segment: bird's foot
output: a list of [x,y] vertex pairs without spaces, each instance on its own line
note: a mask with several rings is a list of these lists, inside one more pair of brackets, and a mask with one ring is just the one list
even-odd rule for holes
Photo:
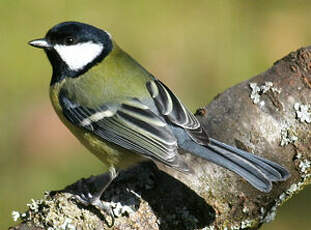
[[[98,211],[103,212],[108,215],[111,219],[111,223],[109,225],[109,223],[105,218],[105,221],[107,224],[109,228],[113,226],[115,222],[114,213],[111,204],[108,202],[101,201],[100,199],[103,191],[101,190],[96,192],[96,188],[95,184],[97,179],[97,177],[91,177],[87,179],[81,179],[77,184],[77,188],[72,198],[79,203],[80,203],[86,207],[91,206],[97,209]],[[95,192],[92,193],[92,192],[95,188]]]

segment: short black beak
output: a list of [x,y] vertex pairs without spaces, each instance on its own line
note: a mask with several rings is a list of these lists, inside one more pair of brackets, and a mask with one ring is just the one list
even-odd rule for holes
[[44,39],[36,39],[29,42],[28,44],[34,47],[40,48],[47,49],[51,48],[52,46],[47,40],[43,38]]

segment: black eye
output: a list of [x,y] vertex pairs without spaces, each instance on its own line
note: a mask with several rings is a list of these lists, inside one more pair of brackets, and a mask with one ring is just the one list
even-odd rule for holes
[[67,45],[73,45],[75,42],[74,38],[69,36],[64,39],[64,44]]

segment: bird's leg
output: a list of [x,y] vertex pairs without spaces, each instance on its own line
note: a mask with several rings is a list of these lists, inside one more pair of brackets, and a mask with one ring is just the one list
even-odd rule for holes
[[95,207],[101,211],[103,211],[107,214],[112,218],[112,227],[114,223],[114,214],[112,210],[110,205],[106,202],[100,200],[101,197],[104,192],[114,179],[117,177],[118,173],[115,168],[110,168],[108,173],[102,174],[97,176],[93,176],[87,179],[80,180],[78,183],[78,188],[74,197],[74,199],[78,200],[81,203],[86,206],[90,205]]

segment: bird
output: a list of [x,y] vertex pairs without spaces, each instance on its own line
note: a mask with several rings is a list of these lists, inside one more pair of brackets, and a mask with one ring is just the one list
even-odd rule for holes
[[121,169],[126,169],[146,160],[151,160],[186,174],[194,173],[194,169],[183,160],[182,153],[187,152],[223,167],[237,174],[258,190],[262,192],[270,192],[272,188],[272,182],[285,181],[290,175],[287,169],[279,164],[211,138],[195,116],[167,86],[149,72],[133,58],[119,47],[109,32],[88,24],[74,21],[66,21],[58,24],[49,29],[44,38],[29,41],[30,45],[44,50],[52,67],[52,75],[50,83],[50,98],[55,111],[60,119],[86,148],[101,160],[108,170],[104,181],[95,193],[82,192],[76,198],[86,205],[93,205],[111,214],[111,210],[100,201],[100,197]]

